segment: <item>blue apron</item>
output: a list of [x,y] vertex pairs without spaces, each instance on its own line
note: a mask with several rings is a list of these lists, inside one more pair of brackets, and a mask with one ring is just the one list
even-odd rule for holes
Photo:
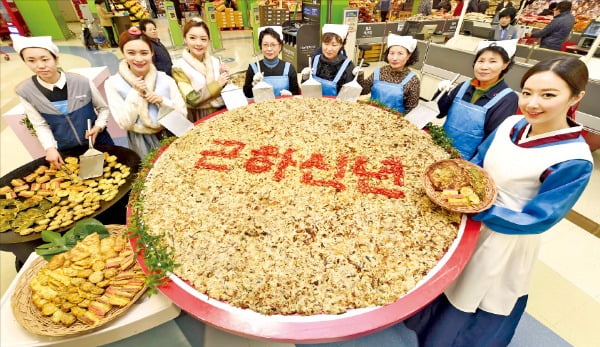
[[468,160],[472,158],[475,153],[478,146],[482,141],[484,137],[484,127],[487,111],[505,96],[514,91],[507,87],[494,96],[486,105],[482,106],[475,105],[463,100],[462,99],[470,84],[469,82],[464,82],[460,88],[448,112],[446,121],[444,124],[444,128],[453,142],[453,146],[459,151],[463,159]]
[[[279,76],[275,75],[273,76],[263,76],[263,81],[264,81],[273,87],[274,95],[277,96],[281,96],[281,90],[289,90],[289,69],[290,63],[285,61],[285,65],[283,75]],[[250,63],[255,75],[258,71],[257,68],[256,63]]]
[[316,74],[321,54],[315,56],[312,69],[313,71],[313,78],[322,84],[322,96],[337,96],[338,91],[337,90],[337,84],[341,78],[344,72],[351,61],[347,57],[341,66],[333,80],[334,81],[327,80],[323,78],[316,76]]
[[[70,113],[68,111],[68,98],[67,100],[51,102],[60,113],[60,115],[39,113],[45,119],[49,126],[57,143],[58,150],[64,150],[80,146],[87,146],[87,141],[85,138],[85,133],[87,129],[87,118],[91,119],[93,125],[97,117],[92,102],[90,102],[77,110]],[[95,144],[114,145],[114,142],[106,130],[99,133],[96,138]]]
[[403,95],[405,85],[415,74],[411,72],[403,79],[401,83],[393,83],[379,80],[380,68],[375,68],[373,84],[371,91],[371,98],[379,101],[388,107],[393,109],[403,114],[405,113],[404,100]]

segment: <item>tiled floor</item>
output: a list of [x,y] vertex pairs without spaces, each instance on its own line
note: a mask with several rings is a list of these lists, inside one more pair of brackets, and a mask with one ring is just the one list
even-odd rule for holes
[[[600,240],[569,221],[565,220],[543,235],[543,244],[535,271],[527,312],[532,316],[526,316],[518,338],[511,346],[546,346],[543,330],[528,328],[540,322],[560,336],[570,344],[577,346],[600,346],[600,330],[597,325],[600,318],[600,277],[597,270],[600,266]],[[84,67],[97,64],[107,64],[113,74],[120,55],[117,49],[108,49],[98,52],[89,52],[82,48],[79,39],[58,43],[61,48],[60,64],[65,68]],[[228,64],[231,72],[243,71],[252,60],[254,52],[250,42],[251,31],[221,32],[224,48],[215,54],[234,60]],[[30,74],[18,56],[12,52],[10,61],[0,61],[0,112],[4,113],[18,103],[14,91],[15,86]],[[32,159],[3,119],[0,124],[0,176]],[[600,222],[600,193],[600,154],[598,150],[594,153],[595,167],[591,183],[574,209],[596,223]],[[228,346],[263,347],[280,347],[292,345],[257,341],[243,338],[206,326],[200,336],[206,347]],[[0,288],[2,294],[15,275],[12,254],[0,252],[1,269]],[[343,345],[350,346],[370,345],[366,339]],[[167,32],[163,30],[161,37],[166,44],[171,43]],[[132,340],[125,340],[121,343],[117,342],[113,346],[132,345]],[[371,64],[368,73],[379,64]],[[171,52],[177,57],[179,51],[175,49]],[[424,89],[431,87],[424,82]],[[423,90],[425,96],[431,91]],[[165,335],[156,331],[156,336]],[[159,21],[159,28],[165,26]],[[77,31],[76,25],[72,30]]]

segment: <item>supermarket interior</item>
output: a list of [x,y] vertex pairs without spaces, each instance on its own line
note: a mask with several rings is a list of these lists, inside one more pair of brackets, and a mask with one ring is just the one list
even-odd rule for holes
[[[357,66],[363,59],[362,72],[366,76],[387,65],[386,51],[388,35],[413,36],[420,56],[410,69],[420,80],[419,104],[434,100],[440,81],[454,79],[457,83],[472,80],[476,52],[482,41],[494,40],[503,8],[513,7],[517,42],[513,65],[503,79],[518,94],[522,75],[537,62],[558,57],[576,57],[587,65],[589,76],[585,95],[575,113],[575,120],[582,125],[585,139],[590,148],[594,164],[589,184],[565,218],[541,234],[540,248],[533,270],[527,306],[509,346],[600,346],[600,276],[596,275],[600,264],[600,130],[600,0],[571,0],[572,27],[558,49],[546,48],[537,35],[553,24],[558,12],[550,10],[558,0],[464,0],[216,0],[0,0],[0,114],[0,186],[7,184],[33,162],[44,163],[45,151],[32,130],[16,90],[23,81],[31,79],[32,73],[14,48],[10,35],[49,36],[58,48],[58,65],[62,70],[85,75],[106,99],[105,81],[119,73],[124,54],[108,36],[112,34],[118,42],[118,35],[146,18],[154,21],[160,41],[173,61],[184,59],[187,52],[183,32],[184,24],[200,16],[210,31],[210,52],[226,66],[233,85],[242,89],[248,65],[260,59],[259,27],[282,26],[282,43],[280,59],[290,63],[298,74],[298,82],[302,83],[302,70],[309,66],[309,57],[322,44],[321,28],[327,23],[348,25],[348,33],[344,43],[345,55]],[[402,323],[404,317],[393,317],[394,311],[360,309],[338,318],[334,315],[315,315],[296,327],[294,315],[265,319],[247,309],[228,309],[229,305],[197,292],[162,290],[151,296],[142,296],[115,319],[108,319],[102,326],[75,332],[46,325],[35,332],[24,325],[32,312],[19,306],[32,305],[18,294],[33,265],[41,259],[31,250],[42,243],[39,231],[27,236],[27,254],[22,253],[18,234],[11,230],[12,217],[2,212],[2,223],[10,226],[0,231],[0,291],[1,295],[0,346],[82,346],[86,345],[131,346],[280,347],[295,346],[418,346],[417,336]],[[107,128],[117,146],[129,147],[128,133],[109,116]],[[377,313],[388,316],[385,324],[363,318]],[[128,191],[118,197],[123,216],[126,212]],[[109,31],[99,18],[103,11],[110,14]],[[175,299],[178,295],[191,297],[192,303]],[[360,95],[359,101],[369,101],[370,95]],[[434,124],[443,125],[444,119],[433,119]]]

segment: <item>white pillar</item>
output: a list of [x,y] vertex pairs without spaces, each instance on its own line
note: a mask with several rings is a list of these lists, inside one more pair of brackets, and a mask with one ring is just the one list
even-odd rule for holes
[[464,0],[463,5],[463,6],[457,26],[454,34],[453,37],[455,37],[459,35],[462,24],[464,20],[464,17],[466,13],[468,6],[471,1],[477,1],[475,0]]

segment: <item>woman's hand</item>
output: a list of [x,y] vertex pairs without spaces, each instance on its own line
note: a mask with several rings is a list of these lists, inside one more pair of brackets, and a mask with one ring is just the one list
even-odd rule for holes
[[133,85],[134,89],[138,91],[141,94],[139,95],[145,96],[147,92],[147,87],[145,81],[142,77],[137,77],[137,78],[133,80]]
[[97,136],[102,130],[100,127],[96,126],[94,126],[90,131],[86,130],[85,137],[87,140],[91,135],[92,139],[92,144],[94,144]]
[[50,163],[57,169],[61,167],[64,163],[64,162],[60,154],[56,148],[50,148],[46,150],[46,155],[45,159]]
[[221,73],[225,72],[228,73],[229,73],[229,68],[224,64],[220,64],[219,71]]
[[304,67],[301,72],[302,78],[303,80],[308,79],[311,72],[311,71],[310,67]]
[[263,74],[262,72],[258,72],[253,76],[253,80],[252,84],[253,86],[262,81],[263,79]]
[[224,87],[229,81],[229,74],[226,72],[222,72],[219,77],[217,81],[221,87]]
[[145,96],[144,95],[145,100],[149,103],[158,105],[162,104],[163,98],[163,97],[158,94],[154,92],[147,92]]
[[445,93],[451,90],[453,86],[452,81],[448,80],[443,80],[438,83],[437,88],[441,93]]

